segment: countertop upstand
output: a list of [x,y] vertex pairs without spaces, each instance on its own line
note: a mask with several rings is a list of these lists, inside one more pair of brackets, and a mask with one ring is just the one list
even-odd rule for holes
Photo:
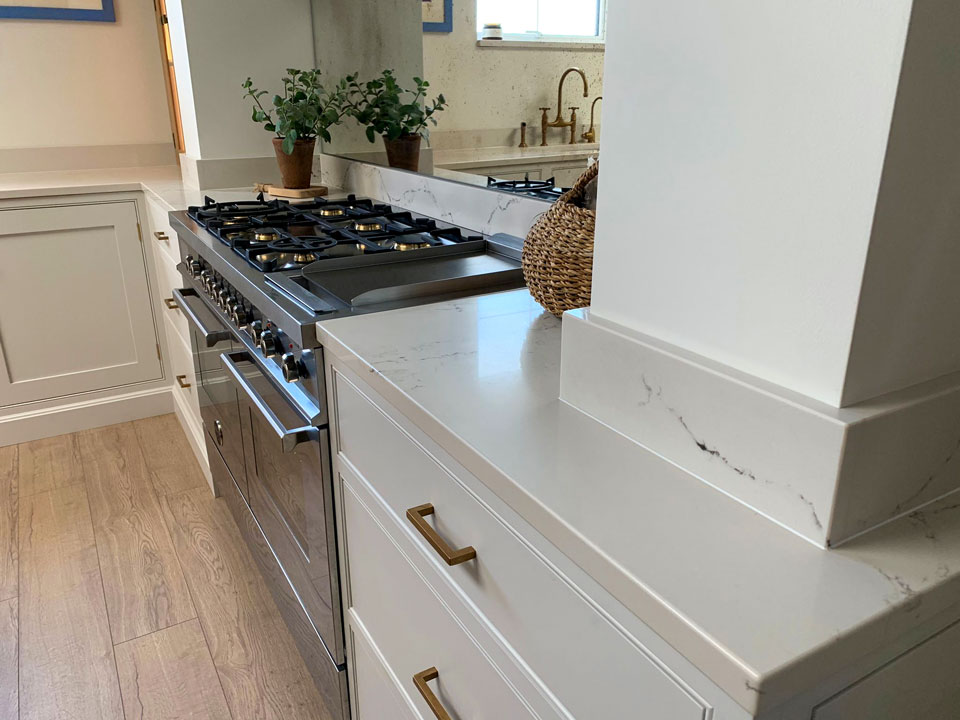
[[318,334],[328,351],[357,373],[604,588],[749,711],[761,713],[874,654],[917,641],[950,623],[960,612],[960,500],[947,498],[831,551],[817,548],[558,399],[561,322],[543,311],[524,289],[423,306],[318,323]]

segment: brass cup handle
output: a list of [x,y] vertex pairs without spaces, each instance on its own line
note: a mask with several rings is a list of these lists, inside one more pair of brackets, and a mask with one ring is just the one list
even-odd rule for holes
[[161,231],[155,231],[153,234],[157,240],[167,243],[169,242],[169,236],[165,232]]
[[176,380],[180,388],[185,389],[191,388],[192,384],[186,381],[186,375],[177,375]]
[[451,548],[430,525],[426,522],[425,517],[435,512],[434,507],[430,502],[422,505],[408,509],[405,514],[407,518],[448,565],[453,566],[476,558],[477,554],[472,546],[456,549]]
[[433,713],[437,720],[451,720],[451,716],[444,708],[427,683],[432,680],[438,679],[439,675],[438,671],[436,667],[431,667],[413,676],[413,681],[418,690]]
[[173,310],[179,309],[179,306],[173,298],[165,298],[163,301],[168,309]]

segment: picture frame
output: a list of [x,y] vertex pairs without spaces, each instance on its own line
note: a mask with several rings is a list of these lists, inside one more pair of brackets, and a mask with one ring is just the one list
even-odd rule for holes
[[[84,2],[73,2],[70,7],[62,6],[57,6],[57,0],[51,0],[49,4],[28,6],[15,4],[18,0],[0,0],[0,19],[52,20],[71,21],[116,22],[114,0],[88,0]],[[87,5],[90,7],[78,7],[78,5]]]
[[453,0],[422,0],[423,28],[423,32],[447,33],[452,32],[453,26],[452,4]]

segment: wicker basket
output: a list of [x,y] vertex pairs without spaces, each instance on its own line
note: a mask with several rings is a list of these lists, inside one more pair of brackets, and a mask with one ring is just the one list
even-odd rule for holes
[[577,181],[571,189],[560,197],[537,221],[528,233],[522,252],[522,269],[527,286],[533,298],[548,311],[558,316],[567,310],[590,306],[590,301],[596,212],[577,206],[573,201],[582,199],[587,184],[598,174],[599,163],[594,163]]

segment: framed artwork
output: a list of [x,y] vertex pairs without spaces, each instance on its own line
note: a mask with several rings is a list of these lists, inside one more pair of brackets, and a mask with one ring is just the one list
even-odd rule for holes
[[31,4],[23,5],[24,0],[0,0],[0,19],[21,19],[110,22],[115,22],[115,13],[113,0],[26,0]]
[[452,12],[452,0],[422,0],[422,10],[423,32],[451,32],[453,23]]

